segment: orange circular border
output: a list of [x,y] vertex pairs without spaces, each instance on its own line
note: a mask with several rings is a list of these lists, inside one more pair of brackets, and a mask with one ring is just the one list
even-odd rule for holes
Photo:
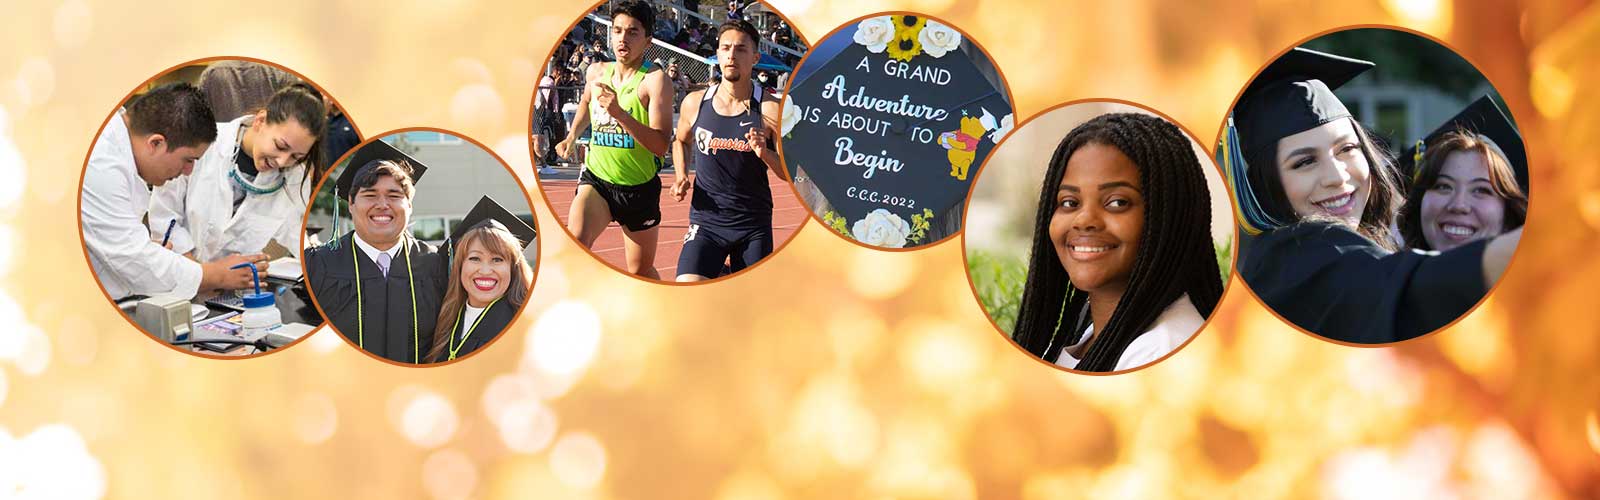
[[[575,235],[563,224],[557,224],[574,245],[580,248],[596,261],[623,275],[646,283],[684,287],[692,287],[721,282],[746,273],[770,261],[792,242],[808,224],[812,217],[808,216],[788,239],[776,244],[772,252],[758,261],[737,272],[704,280],[691,282],[679,282],[672,280],[646,278],[629,272],[604,260],[590,248],[579,243]],[[588,14],[601,6],[610,3],[610,0],[600,0],[587,8],[561,32],[552,45],[538,74],[543,74],[550,66],[556,50],[578,23],[584,20]],[[537,97],[539,90],[537,84],[529,102],[528,129],[528,142],[530,162],[535,162],[537,158],[531,139],[534,135],[533,122]],[[779,16],[808,49],[812,46],[792,20],[764,0],[757,0],[771,12]],[[534,165],[535,182],[539,187],[543,201],[553,217],[560,221],[560,215],[556,211],[538,174],[538,166]],[[795,193],[801,205],[805,206],[804,201]],[[782,162],[780,138],[778,151]]]
[[[969,41],[981,52],[995,70],[1003,85],[1006,99],[1012,106],[1013,115],[1016,115],[1016,101],[1011,91],[1009,81],[989,51],[965,30],[939,17],[911,11],[898,10],[879,12],[861,16],[846,21],[820,38],[826,40],[838,34],[846,28],[858,25],[863,20],[876,17],[896,15],[910,15],[937,21],[961,33],[964,41]],[[910,248],[889,248],[865,244],[845,235],[837,233],[830,228],[828,232],[855,245],[872,250],[892,252],[912,252],[927,249],[952,240],[965,233],[965,206],[971,195],[971,184],[975,184],[977,177],[986,166],[994,148],[979,164],[978,170],[969,186],[967,198],[960,201],[963,211],[961,229],[936,241]],[[826,227],[810,206],[806,205],[808,217],[816,223]],[[786,168],[789,161],[783,153],[783,141],[781,136],[778,141],[778,153]],[[794,81],[790,78],[784,89],[784,100],[790,95]],[[789,184],[791,189],[804,205],[804,198],[791,180]],[[795,65],[796,69],[805,64],[813,53],[808,50],[807,54]],[[1022,123],[1014,124],[1013,130]],[[998,142],[994,147],[998,149]]]
[[[533,275],[529,284],[529,302],[524,303],[513,316],[507,327],[479,348],[455,359],[432,363],[400,363],[371,353],[350,340],[334,326],[309,285],[309,274],[307,278],[307,292],[319,313],[323,315],[327,328],[348,345],[368,357],[391,365],[408,368],[435,368],[458,363],[486,351],[495,343],[504,338],[510,329],[527,309],[531,302],[533,288],[536,284],[541,262],[544,258],[543,239],[542,235],[536,238],[537,257],[532,264]],[[386,137],[409,132],[432,132],[450,135],[474,145],[497,161],[517,184],[522,192],[534,219],[535,230],[538,231],[537,213],[533,211],[533,204],[527,193],[526,186],[503,158],[479,141],[467,135],[441,128],[420,126],[395,129],[377,134],[360,142],[331,164],[329,169],[313,190],[314,196],[321,191],[332,178],[334,167],[347,160],[363,147]],[[305,228],[308,224],[310,212],[309,207],[302,221],[302,253],[305,248]]]
[[[246,61],[273,67],[289,73],[318,90],[324,99],[343,111],[359,138],[362,134],[347,108],[341,104],[327,90],[304,75],[282,65],[261,59],[242,56],[214,56],[186,61],[169,67],[144,80],[120,100],[95,133],[85,154],[83,167],[80,172],[78,188],[77,206],[80,243],[85,260],[97,285],[109,303],[116,307],[115,301],[106,290],[98,275],[93,273],[84,233],[82,215],[83,187],[87,171],[87,165],[95,145],[109,121],[126,102],[136,93],[153,82],[177,70],[194,65],[219,61]],[[321,330],[323,325],[319,325],[295,340],[272,350],[237,356],[211,354],[190,350],[161,341],[138,325],[130,316],[121,313],[119,308],[119,315],[151,340],[172,350],[203,358],[223,360],[238,360],[255,358],[279,352],[298,344]],[[323,314],[324,326],[329,322]],[[308,201],[307,210],[311,207]]]
[[[1398,26],[1381,24],[1354,24],[1327,29],[1297,40],[1275,53],[1248,79],[1227,108],[1222,122],[1218,127],[1217,140],[1213,142],[1213,158],[1215,149],[1225,131],[1228,119],[1246,88],[1271,64],[1293,49],[1330,34],[1361,29],[1380,29],[1405,33],[1423,38],[1449,50],[1472,66],[1494,91],[1509,103],[1510,99],[1499,92],[1499,86],[1475,63],[1460,50],[1431,35],[1415,30]],[[1483,305],[1498,286],[1505,280],[1516,260],[1518,251],[1514,249],[1505,270],[1497,281],[1489,286],[1482,297],[1471,307],[1461,313],[1452,321],[1432,331],[1406,339],[1383,343],[1356,343],[1337,340],[1307,330],[1285,318],[1260,298],[1241,275],[1239,280],[1256,303],[1287,326],[1313,338],[1342,346],[1362,348],[1381,348],[1395,346],[1430,337],[1455,325],[1470,315]],[[1529,185],[1529,210],[1531,214],[1533,204],[1531,190],[1533,179],[1530,160]],[[1235,187],[1227,182],[1227,176],[1223,178],[1230,191],[1236,191]],[[1532,217],[1524,222],[1523,229],[1532,224]],[[1236,193],[1230,192],[1231,197],[1237,199]],[[1239,223],[1235,212],[1235,227]],[[1239,209],[1235,200],[1235,211]],[[1520,238],[1517,247],[1520,249]]]
[[[1214,310],[1198,328],[1181,344],[1161,357],[1138,366],[1126,369],[1106,372],[1091,372],[1060,366],[1034,355],[1019,344],[995,322],[989,311],[983,306],[971,274],[966,233],[964,229],[961,233],[963,270],[974,297],[987,320],[1008,344],[1030,359],[1055,369],[1070,373],[1095,376],[1108,376],[1135,372],[1160,363],[1182,350],[1210,326],[1218,311]],[[1086,98],[1062,102],[1046,108],[1015,124],[1012,133],[995,146],[997,150],[1019,131],[1035,120],[1055,111],[1083,104],[1112,103],[1134,107],[1150,113],[1176,126],[1202,151],[1211,154],[1192,131],[1173,118],[1153,108],[1137,102],[1112,98]],[[1236,222],[1233,226],[1233,239],[1230,243],[1229,279],[1223,283],[1224,289],[1218,300],[1219,308],[1233,288],[1232,284],[1237,273],[1237,265],[1239,241],[1239,228]],[[1230,208],[1237,210],[1236,202],[1228,188],[1225,175],[1216,163],[1214,157],[1202,159],[1219,175],[1224,193],[1228,195]],[[964,205],[964,218],[970,205],[973,193],[984,171],[980,171],[973,180]],[[1230,212],[1229,221],[1235,220]]]

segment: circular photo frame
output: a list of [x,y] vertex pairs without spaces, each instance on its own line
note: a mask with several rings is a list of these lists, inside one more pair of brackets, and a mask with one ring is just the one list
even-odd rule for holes
[[304,219],[305,278],[313,302],[343,339],[370,357],[399,366],[438,366],[458,362],[483,351],[500,338],[525,308],[537,277],[540,235],[525,187],[505,162],[488,147],[465,135],[443,129],[418,127],[384,132],[352,149],[318,185],[316,200]]
[[1218,139],[1217,154],[1236,199],[1241,237],[1239,273],[1253,295],[1283,321],[1315,337],[1350,346],[1383,346],[1422,337],[1452,325],[1483,301],[1506,270],[1519,242],[1529,205],[1528,162],[1523,140],[1495,87],[1475,66],[1439,40],[1417,32],[1384,26],[1339,29],[1307,38],[1276,55],[1239,94]]
[[1135,103],[1104,98],[1059,104],[1027,119],[995,149],[994,162],[974,183],[962,239],[968,276],[976,297],[996,329],[1025,354],[1059,369],[1088,374],[1123,373],[1155,364],[1181,349],[1204,328],[1220,303],[1230,278],[1235,237],[1229,193],[1216,167],[1195,137],[1167,116]]
[[312,197],[315,181],[344,150],[360,141],[360,133],[333,97],[305,76],[266,60],[221,56],[185,62],[162,71],[129,93],[104,121],[86,157],[78,202],[84,256],[105,296],[129,322],[163,345],[191,355],[222,359],[257,357],[300,342],[325,322],[308,299],[300,270],[300,225]]
[[1014,120],[1012,99],[1006,81],[985,50],[965,32],[938,19],[907,11],[867,15],[843,24],[822,38],[796,69],[784,102],[782,156],[794,187],[819,222],[846,239],[869,248],[891,250],[923,248],[948,239],[961,231],[962,207],[971,184],[995,146],[1011,130]]
[[788,189],[775,142],[780,125],[784,83],[809,45],[780,13],[764,2],[741,2],[733,12],[708,7],[693,11],[673,1],[598,2],[574,22],[551,50],[530,109],[530,148],[543,197],[569,236],[596,259],[617,270],[656,284],[691,285],[728,279],[762,263],[784,248],[807,219],[798,196]]

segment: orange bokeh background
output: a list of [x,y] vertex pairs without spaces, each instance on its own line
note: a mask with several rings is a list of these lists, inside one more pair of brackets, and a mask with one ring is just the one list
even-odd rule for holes
[[[149,341],[105,304],[83,256],[74,210],[83,162],[95,131],[127,91],[172,64],[208,56],[253,56],[292,68],[329,90],[364,131],[435,125],[471,136],[495,149],[539,198],[528,156],[528,104],[540,66],[568,23],[591,5],[556,1],[242,2],[174,3],[67,0],[8,4],[0,56],[0,427],[0,497],[19,492],[54,498],[730,498],[1425,497],[1600,497],[1599,259],[1591,258],[1600,241],[1600,102],[1577,98],[1600,90],[1600,8],[1584,2],[1453,2],[1441,0],[1199,3],[911,0],[874,2],[794,0],[772,1],[810,39],[862,14],[884,10],[918,10],[948,20],[981,41],[1008,78],[1019,119],[1066,100],[1105,96],[1139,102],[1173,116],[1209,144],[1235,94],[1269,56],[1313,33],[1352,24],[1394,24],[1429,33],[1455,47],[1497,85],[1526,136],[1535,191],[1525,238],[1508,275],[1487,303],[1445,332],[1392,348],[1346,348],[1297,333],[1232,286],[1209,327],[1177,355],[1149,369],[1115,377],[1087,377],[1055,371],[1018,353],[989,325],[966,283],[959,240],[904,254],[865,250],[821,229],[805,228],[769,263],[731,280],[700,287],[666,287],[624,277],[560,237],[545,239],[533,301],[506,338],[469,362],[429,370],[372,362],[324,330],[284,352],[249,360],[221,361],[182,355]],[[542,227],[557,227],[552,215],[536,208]]]

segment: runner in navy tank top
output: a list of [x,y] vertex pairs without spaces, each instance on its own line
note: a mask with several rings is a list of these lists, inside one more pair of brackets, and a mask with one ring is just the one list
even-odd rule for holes
[[766,94],[752,79],[758,37],[753,26],[744,21],[731,21],[718,28],[718,59],[723,75],[720,81],[706,90],[691,93],[682,101],[674,155],[677,182],[671,192],[680,201],[689,187],[683,164],[691,161],[694,171],[689,227],[677,268],[677,281],[698,281],[741,270],[769,255],[773,251],[772,216],[773,203],[768,172],[782,172],[771,142],[782,106]]

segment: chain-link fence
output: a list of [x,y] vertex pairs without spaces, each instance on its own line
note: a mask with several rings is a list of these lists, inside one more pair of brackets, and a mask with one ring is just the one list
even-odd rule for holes
[[[679,66],[679,71],[689,78],[691,82],[701,83],[709,81],[713,73],[713,65],[706,60],[707,58],[668,44],[656,38],[652,38],[651,43],[644,51],[644,60],[658,64],[664,67],[671,62],[676,61]],[[611,20],[589,13],[588,18],[596,23],[609,29],[611,25]],[[602,40],[605,35],[601,33]]]

